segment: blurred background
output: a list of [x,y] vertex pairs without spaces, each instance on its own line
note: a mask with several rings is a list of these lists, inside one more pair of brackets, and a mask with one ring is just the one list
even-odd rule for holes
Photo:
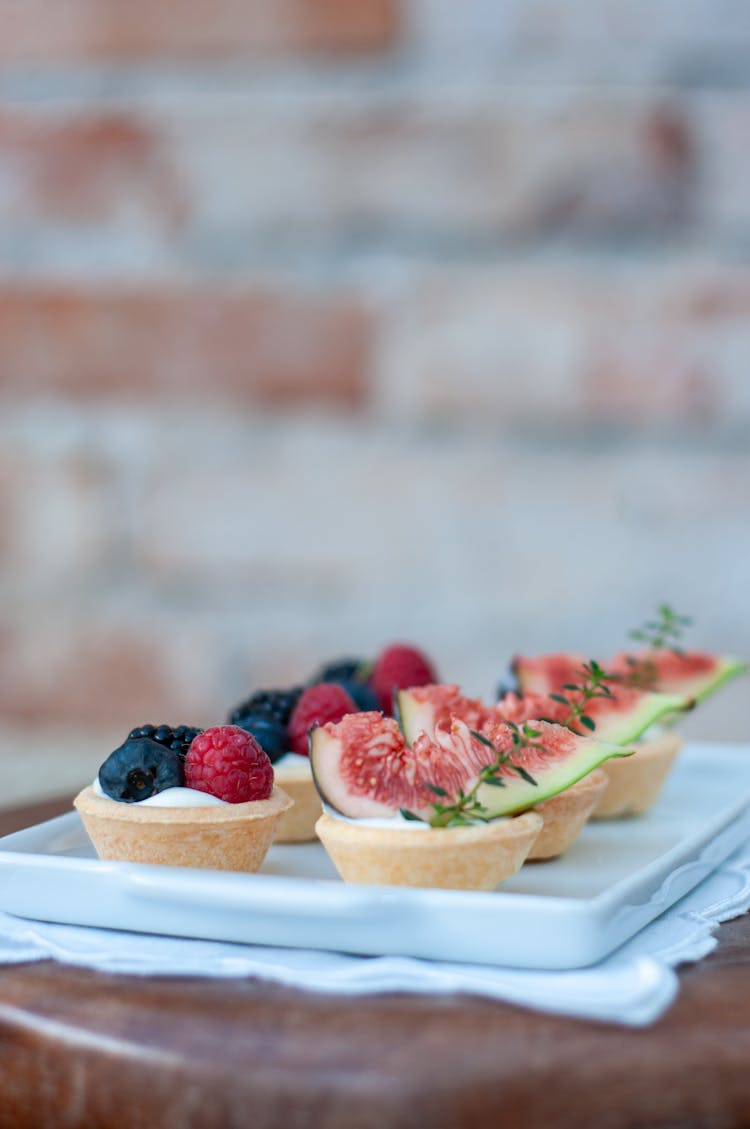
[[[211,724],[251,689],[303,680],[327,657],[374,653],[393,639],[420,643],[447,680],[490,694],[511,653],[572,648],[605,658],[663,599],[695,617],[691,645],[750,655],[750,8],[744,0],[577,0],[473,0],[128,0],[0,0],[0,721],[1,803],[81,787],[131,726],[147,722]],[[748,682],[734,684],[688,721],[689,734],[747,740]]]

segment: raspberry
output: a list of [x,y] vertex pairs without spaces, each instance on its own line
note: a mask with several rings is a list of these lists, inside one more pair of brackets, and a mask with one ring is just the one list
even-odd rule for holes
[[187,787],[206,792],[230,803],[269,799],[273,788],[274,774],[270,760],[256,740],[244,730],[236,726],[224,725],[207,729],[192,741],[185,760],[185,782]]
[[337,722],[347,714],[358,712],[357,706],[349,694],[337,683],[320,683],[305,690],[301,696],[291,716],[288,728],[289,740],[292,751],[300,755],[308,755],[308,732],[311,727],[329,722]]
[[407,644],[392,644],[383,650],[377,660],[369,684],[378,697],[381,709],[387,714],[393,714],[393,691],[412,687],[437,683],[439,679],[426,656],[414,647]]

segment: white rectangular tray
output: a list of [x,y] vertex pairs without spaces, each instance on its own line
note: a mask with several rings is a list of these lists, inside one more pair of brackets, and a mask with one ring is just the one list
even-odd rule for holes
[[578,842],[562,860],[528,865],[493,893],[346,885],[341,881],[320,844],[273,846],[259,875],[246,875],[99,861],[76,813],[71,813],[0,839],[0,909],[22,917],[147,933],[368,954],[396,954],[462,962],[550,969],[584,967],[606,956],[687,893],[750,836],[750,745],[692,744],[683,749],[655,808],[640,819],[588,824]]

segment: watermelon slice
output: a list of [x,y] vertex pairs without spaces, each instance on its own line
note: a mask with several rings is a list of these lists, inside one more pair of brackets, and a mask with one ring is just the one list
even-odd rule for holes
[[734,657],[694,651],[675,652],[666,650],[655,652],[644,651],[632,653],[621,652],[604,664],[606,670],[628,676],[641,669],[656,689],[663,693],[680,694],[693,698],[697,702],[704,700],[715,692],[727,681],[748,672],[748,664]]
[[[621,652],[602,664],[605,670],[628,679],[640,676],[640,686],[663,694],[680,695],[695,702],[702,701],[716,691],[727,681],[748,671],[748,664],[736,658],[695,651],[679,653],[666,649],[655,651]],[[559,693],[566,683],[581,682],[584,659],[579,655],[556,653],[531,657],[515,656],[512,667],[520,690],[544,694]]]
[[583,666],[588,661],[586,656],[575,653],[551,653],[534,656],[515,655],[511,663],[511,670],[516,680],[518,689],[522,694],[528,691],[544,695],[560,692],[565,684],[581,682],[583,677]]
[[[391,817],[404,808],[427,820],[433,813],[437,789],[447,804],[474,787],[483,768],[494,761],[494,751],[476,737],[463,720],[438,726],[432,738],[422,732],[410,746],[395,721],[377,713],[358,713],[313,729],[310,736],[310,758],[314,781],[325,804],[349,818]],[[491,818],[523,812],[566,789],[609,758],[628,756],[635,751],[578,735],[561,726],[539,721],[534,724],[539,748],[524,748],[513,753],[513,762],[523,768],[525,777],[506,764],[497,771],[503,785],[481,784],[477,796]],[[510,754],[513,749],[512,731],[506,722],[494,721],[488,725],[488,736],[497,751]]]
[[[396,714],[407,742],[411,745],[420,733],[433,735],[438,725],[448,723],[454,718],[462,719],[470,728],[481,730],[493,710],[479,699],[471,699],[462,694],[459,687],[453,684],[434,684],[397,691],[395,697]],[[542,708],[535,716],[545,715]]]
[[[570,714],[570,708],[542,694],[530,692],[519,695],[509,691],[495,706],[486,706],[478,700],[464,697],[455,685],[435,685],[402,690],[397,695],[397,710],[407,741],[412,742],[421,731],[433,735],[437,726],[457,718],[465,721],[471,728],[483,731],[493,721],[510,721],[517,725],[540,718],[563,724]],[[615,685],[612,698],[594,698],[585,709],[594,722],[596,739],[618,745],[626,745],[635,740],[657,721],[676,712],[691,708],[692,700],[679,695],[656,694],[625,686]],[[571,728],[583,735],[587,735],[587,730],[580,722]]]

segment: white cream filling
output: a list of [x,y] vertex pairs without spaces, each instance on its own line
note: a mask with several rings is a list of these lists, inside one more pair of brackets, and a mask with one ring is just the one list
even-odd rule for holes
[[330,817],[352,825],[367,828],[378,828],[390,830],[415,829],[420,830],[433,830],[427,823],[408,820],[399,813],[391,817],[363,818],[356,818],[346,817],[327,804],[323,803],[324,812]]
[[[328,805],[323,803],[324,812],[332,818],[356,826],[367,828],[378,828],[386,830],[403,830],[407,829],[426,830],[451,830],[451,828],[433,828],[426,822],[407,819],[399,813],[391,817],[363,818],[354,818],[345,816]],[[508,820],[513,817],[504,815],[496,817],[490,821],[494,823]],[[467,826],[483,826],[483,821],[470,822]]]
[[[191,808],[217,806],[226,806],[227,802],[213,795],[194,789],[182,787],[172,787],[139,801],[132,801],[139,806],[148,806],[168,808]],[[112,799],[102,788],[97,776],[92,785],[95,794],[106,799]]]
[[275,761],[273,767],[275,769],[283,767],[292,767],[306,765],[309,767],[310,763],[309,757],[301,755],[291,752],[287,752]]

